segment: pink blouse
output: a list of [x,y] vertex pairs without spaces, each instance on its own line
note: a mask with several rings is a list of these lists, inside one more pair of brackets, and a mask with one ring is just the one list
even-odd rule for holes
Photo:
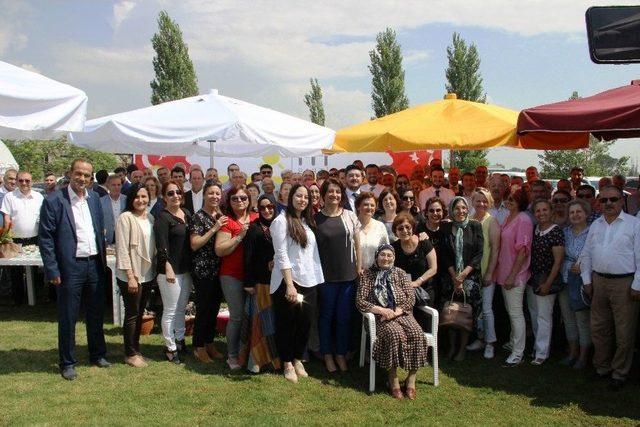
[[524,212],[520,212],[513,220],[505,222],[501,227],[501,244],[498,258],[498,262],[494,274],[494,281],[500,285],[504,285],[515,261],[519,250],[524,247],[526,248],[526,258],[515,278],[515,285],[520,286],[526,284],[530,276],[531,247],[533,235],[533,224],[529,216]]

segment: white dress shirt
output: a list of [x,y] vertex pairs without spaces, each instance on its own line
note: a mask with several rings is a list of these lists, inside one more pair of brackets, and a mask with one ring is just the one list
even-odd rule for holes
[[379,198],[382,191],[384,191],[386,187],[378,182],[377,184],[372,186],[372,185],[368,183],[364,183],[360,188],[360,191],[363,192],[363,191],[370,192],[374,193],[375,197]]
[[433,197],[439,197],[445,204],[445,208],[449,209],[449,204],[455,196],[452,190],[442,187],[437,188],[433,186],[423,190],[419,194],[418,199],[419,203],[419,207],[422,211],[427,210],[425,206],[428,200]]
[[76,230],[77,240],[76,257],[83,258],[98,254],[96,239],[96,235],[93,226],[91,214],[87,200],[90,196],[86,190],[82,199],[70,187],[66,187],[70,197],[71,206]]
[[191,192],[194,211],[194,212],[191,213],[195,213],[197,212],[202,208],[203,204],[203,189],[196,193],[192,188]]
[[584,284],[588,285],[592,283],[592,271],[607,274],[634,274],[632,289],[640,292],[640,220],[628,214],[622,212],[611,224],[607,223],[604,216],[595,220],[590,227],[586,242],[579,259],[582,279]]
[[121,200],[122,196],[121,194],[117,197],[119,198],[115,200],[110,196],[109,196],[111,204],[112,214],[113,212],[114,223],[117,222],[119,216],[121,212]]
[[282,269],[291,269],[292,279],[298,285],[304,287],[312,287],[324,282],[324,278],[318,249],[315,236],[313,232],[303,220],[303,224],[307,237],[307,244],[304,249],[298,244],[288,235],[287,228],[287,223],[284,211],[273,220],[270,229],[275,253],[274,258],[274,266],[272,272],[270,286],[270,293],[273,294],[280,286],[283,279]]
[[353,212],[356,212],[355,205],[355,200],[360,193],[361,189],[358,189],[354,191],[348,188],[344,191],[346,191],[347,197],[350,205]]
[[506,219],[509,215],[509,211],[504,204],[504,200],[498,208],[492,207],[488,209],[489,214],[495,218],[501,226],[503,225]]
[[11,219],[14,237],[19,238],[29,238],[38,236],[38,228],[40,216],[40,209],[44,199],[42,195],[35,191],[31,191],[26,195],[22,193],[18,188],[12,192],[6,194],[2,202],[0,210],[3,214],[7,214]]

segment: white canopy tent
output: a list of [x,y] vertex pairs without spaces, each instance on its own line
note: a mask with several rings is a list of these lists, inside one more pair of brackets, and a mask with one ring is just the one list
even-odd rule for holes
[[0,140],[0,174],[4,174],[8,169],[20,169],[13,155],[5,144]]
[[333,143],[335,131],[292,116],[231,98],[218,95],[217,91],[212,91],[208,94],[192,97],[87,121],[83,132],[72,132],[68,139],[72,143],[92,149],[111,152],[162,155],[188,155],[192,154],[227,157],[256,157],[272,155],[295,157],[320,155],[323,149],[330,149]]
[[25,139],[53,139],[66,134],[70,131],[82,130],[86,116],[87,95],[81,90],[48,78],[37,73],[0,61],[0,138],[20,140]]

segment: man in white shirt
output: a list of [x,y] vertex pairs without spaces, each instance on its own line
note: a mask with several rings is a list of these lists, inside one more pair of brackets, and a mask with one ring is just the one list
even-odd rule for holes
[[102,206],[105,228],[105,239],[108,244],[113,244],[115,240],[115,225],[120,214],[124,210],[126,203],[126,196],[121,194],[121,189],[122,185],[120,180],[117,175],[111,175],[107,181],[107,187],[109,190],[109,195],[100,199],[100,202]]
[[233,186],[232,177],[232,176],[234,172],[238,172],[240,171],[240,167],[236,164],[232,163],[228,165],[227,170],[228,181],[222,186],[222,190],[226,192],[227,191]]
[[432,186],[421,191],[418,197],[419,201],[419,206],[422,211],[426,210],[426,204],[429,199],[433,197],[437,197],[441,199],[448,210],[450,201],[456,196],[453,191],[447,188],[443,187],[444,183],[444,168],[436,166],[431,169],[431,176]]
[[363,191],[371,192],[378,198],[383,190],[385,190],[385,186],[379,183],[378,184],[379,171],[380,173],[379,167],[375,164],[368,164],[365,169],[367,183],[361,185],[360,190]]
[[504,204],[504,200],[507,196],[506,188],[503,180],[497,176],[493,176],[489,182],[489,188],[494,202],[493,206],[489,208],[489,214],[495,218],[501,226],[503,225],[509,214],[509,210]]
[[343,207],[356,213],[355,204],[355,200],[360,193],[360,190],[362,182],[362,171],[356,166],[352,164],[347,166],[345,170],[346,172],[346,191],[347,199],[348,200],[344,201]]
[[[38,241],[38,227],[41,207],[43,200],[43,196],[39,193],[31,190],[32,178],[31,173],[24,171],[20,171],[17,175],[18,188],[10,192],[5,195],[0,208],[6,226],[11,226],[13,234],[13,242],[24,245],[37,245]],[[24,299],[25,279],[24,275],[26,271],[24,267],[11,267],[12,294],[14,306],[18,306],[24,304]]]
[[599,196],[600,203],[603,208],[603,215],[592,223],[585,245],[579,259],[581,275],[585,292],[592,297],[591,312],[592,341],[594,345],[593,363],[598,375],[602,377],[610,377],[609,390],[619,390],[626,380],[632,365],[640,296],[640,220],[622,211],[624,201],[620,189],[612,185],[604,187]]
[[[5,173],[3,179],[3,184],[0,188],[0,204],[1,204],[5,195],[15,190],[17,181],[17,170],[13,169],[8,169]],[[0,226],[3,226],[4,222],[2,216],[0,216]]]
[[469,209],[469,216],[473,216],[475,213],[475,209],[472,202],[472,197],[475,192],[476,186],[475,175],[470,172],[466,172],[462,177],[462,184],[460,187],[460,192],[455,194],[464,197],[467,202]]

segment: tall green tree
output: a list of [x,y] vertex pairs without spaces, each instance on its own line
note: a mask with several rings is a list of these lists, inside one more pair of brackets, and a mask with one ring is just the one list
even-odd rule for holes
[[[485,103],[486,97],[483,87],[483,80],[480,71],[480,57],[476,45],[472,42],[469,46],[459,33],[453,32],[452,45],[447,47],[448,66],[445,72],[447,82],[445,86],[447,92],[456,94],[458,99]],[[463,171],[472,171],[478,166],[488,164],[486,150],[473,150],[469,151],[451,151],[451,163]]]
[[29,171],[32,175],[34,180],[41,180],[46,172],[52,172],[59,176],[63,175],[69,168],[71,163],[74,159],[82,157],[88,159],[93,165],[94,172],[101,169],[105,169],[111,171],[117,166],[121,164],[120,160],[116,155],[87,149],[70,144],[63,138],[52,141],[30,140],[17,143],[13,141],[4,141],[16,160],[21,170]]
[[405,93],[404,76],[404,71],[402,65],[402,55],[401,48],[396,39],[396,33],[391,28],[387,28],[386,30],[378,34],[376,39],[377,43],[375,49],[369,52],[371,65],[368,67],[372,75],[372,106],[374,111],[375,117],[379,118],[408,108],[409,102]]
[[188,53],[188,48],[183,40],[182,33],[178,24],[170,18],[166,11],[161,11],[158,18],[158,31],[152,38],[152,44],[156,54],[153,59],[153,65],[155,73],[155,78],[150,84],[152,90],[151,103],[155,105],[160,103],[197,95],[198,91],[197,79],[192,62]]
[[[631,169],[629,156],[624,156],[620,158],[615,158],[610,155],[610,149],[616,141],[601,141],[590,135],[588,148],[573,150],[546,150],[539,156],[542,176],[548,179],[554,179],[567,178],[572,167],[577,166],[581,166],[584,170],[585,176],[610,176],[614,174],[620,174],[627,175]],[[575,90],[569,98],[571,100],[580,99],[579,92]]]
[[311,88],[309,93],[305,94],[304,99],[305,103],[309,109],[311,122],[319,125],[324,126],[325,122],[325,115],[324,111],[322,90],[317,78],[312,78],[310,81]]

